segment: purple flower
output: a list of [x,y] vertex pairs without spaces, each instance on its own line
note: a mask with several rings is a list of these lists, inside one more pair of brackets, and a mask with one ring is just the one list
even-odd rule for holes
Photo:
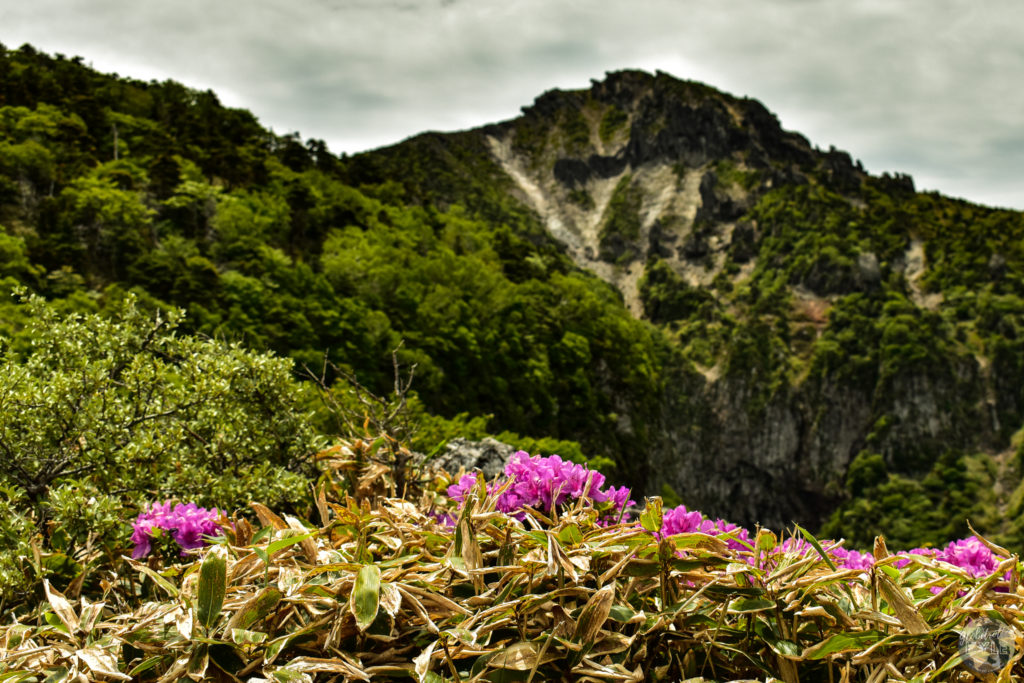
[[989,576],[998,566],[999,562],[990,549],[981,542],[975,535],[966,539],[962,539],[949,543],[946,548],[936,555],[939,559],[967,570],[974,577]]
[[[625,507],[635,503],[629,499],[630,490],[624,487],[603,489],[605,478],[602,474],[583,465],[563,460],[557,455],[545,457],[531,456],[524,451],[517,451],[505,466],[504,476],[513,482],[496,499],[496,508],[519,519],[526,518],[522,508],[529,507],[545,513],[572,500],[584,498],[601,505],[610,504],[612,514],[617,516]],[[477,485],[477,474],[466,474],[448,488],[448,496],[459,502],[464,501],[467,493]],[[496,490],[494,483],[488,486],[489,494]],[[508,482],[498,482],[499,487]]]
[[181,555],[185,555],[187,550],[199,548],[205,544],[204,537],[219,535],[221,530],[218,521],[221,513],[215,508],[210,509],[200,508],[194,502],[184,505],[180,503],[172,508],[169,500],[162,503],[153,503],[150,508],[139,514],[133,525],[132,541],[135,545],[132,556],[135,559],[140,559],[152,551],[152,539],[156,537],[158,529],[170,532],[172,538],[182,549]]
[[898,553],[899,559],[896,560],[894,564],[897,568],[902,569],[912,562],[908,555],[916,555],[926,557],[936,557],[940,551],[930,548],[916,548],[911,550]]
[[837,561],[837,565],[842,568],[853,569],[865,571],[869,571],[872,567],[874,563],[874,558],[872,554],[855,550],[850,550],[843,547],[834,545],[834,542],[826,542],[830,544],[826,551]]
[[731,537],[727,541],[728,547],[735,551],[749,550],[751,543],[749,531],[739,526],[721,519],[714,520],[704,517],[702,513],[688,510],[684,504],[663,513],[661,532],[655,535],[662,538],[678,534],[697,532],[715,536],[729,533]]
[[700,512],[694,511],[688,511],[684,504],[663,513],[661,535],[663,537],[685,533],[690,533],[701,531],[704,520],[703,516]]

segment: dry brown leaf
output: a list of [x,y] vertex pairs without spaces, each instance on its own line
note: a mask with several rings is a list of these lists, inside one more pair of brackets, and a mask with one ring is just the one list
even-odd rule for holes
[[911,635],[920,635],[929,632],[930,628],[918,611],[900,588],[894,584],[888,576],[881,572],[875,572],[876,584],[902,624]]
[[437,645],[437,641],[432,641],[420,654],[413,659],[414,666],[414,670],[420,683],[424,683],[426,679],[426,675],[430,669],[430,664],[434,649]]
[[254,502],[250,502],[249,506],[253,509],[263,526],[270,526],[279,531],[288,529],[287,523],[275,513],[265,506],[259,503]]
[[75,634],[79,627],[80,621],[69,601],[65,597],[61,592],[52,587],[48,580],[44,578],[43,583],[44,592],[49,603],[60,620],[68,629],[71,635]]
[[91,671],[104,677],[128,681],[132,680],[131,677],[119,671],[116,657],[109,652],[98,647],[95,646],[79,650],[75,653],[80,662]]
[[507,669],[518,671],[530,671],[542,663],[539,658],[539,647],[533,642],[519,642],[502,649],[488,661],[488,666],[496,668]]
[[572,640],[582,644],[593,643],[609,615],[614,598],[614,588],[611,584],[595,592],[583,608],[577,621],[577,627]]
[[387,614],[393,618],[397,616],[401,607],[402,599],[401,593],[394,584],[385,582],[381,584],[380,607],[384,609]]

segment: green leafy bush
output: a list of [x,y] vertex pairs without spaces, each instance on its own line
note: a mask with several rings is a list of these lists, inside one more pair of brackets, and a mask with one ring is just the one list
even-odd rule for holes
[[0,591],[9,592],[19,584],[10,558],[23,554],[27,528],[42,530],[51,547],[72,562],[100,547],[116,547],[130,513],[123,509],[151,499],[181,498],[231,510],[257,499],[283,509],[296,509],[307,497],[310,451],[318,445],[306,414],[297,407],[298,383],[292,378],[292,362],[208,339],[174,334],[181,313],[149,317],[129,297],[116,307],[111,318],[96,314],[62,316],[53,306],[34,296],[22,304],[27,310],[26,347],[9,345],[0,361],[0,483],[10,491],[0,541],[5,559],[0,569]]

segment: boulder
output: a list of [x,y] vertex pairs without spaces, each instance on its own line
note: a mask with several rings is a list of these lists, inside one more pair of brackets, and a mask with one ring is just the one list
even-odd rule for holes
[[499,441],[491,437],[487,437],[479,441],[473,441],[463,438],[452,439],[441,453],[431,460],[432,465],[456,476],[462,470],[469,472],[480,470],[489,482],[504,471],[505,465],[517,449],[511,445]]

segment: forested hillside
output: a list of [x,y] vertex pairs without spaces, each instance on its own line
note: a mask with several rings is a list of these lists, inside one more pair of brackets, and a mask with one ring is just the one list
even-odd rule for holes
[[801,136],[785,132],[762,105],[668,77],[622,71],[586,91],[545,94],[517,120],[463,133],[423,135],[391,148],[347,158],[334,156],[322,142],[267,132],[249,112],[221,107],[214,93],[99,74],[78,60],[23,49],[0,51],[0,270],[4,293],[0,323],[17,351],[24,312],[6,294],[22,284],[69,311],[103,311],[131,289],[149,306],[186,308],[182,329],[274,351],[319,372],[324,356],[378,393],[391,391],[393,349],[404,367],[415,365],[414,405],[430,439],[507,431],[525,437],[571,440],[557,448],[614,461],[613,477],[647,493],[681,494],[685,503],[745,524],[803,522],[864,544],[880,530],[907,547],[963,535],[965,520],[1019,547],[1021,450],[1015,437],[1024,420],[1024,216],[916,191],[908,177],[871,177],[843,152],[814,150]]
[[[348,183],[345,162],[331,155],[319,141],[269,134],[250,113],[221,107],[213,93],[192,91],[176,83],[143,83],[95,73],[78,60],[46,56],[27,48],[0,53],[0,219],[6,292],[18,282],[74,311],[101,309],[127,289],[136,291],[152,306],[180,306],[189,312],[181,328],[274,351],[320,372],[324,356],[376,392],[387,394],[393,381],[392,350],[406,370],[416,363],[414,392],[431,413],[455,419],[461,434],[482,436],[485,418],[490,432],[579,440],[586,454],[632,463],[634,481],[643,480],[643,440],[621,438],[615,411],[650,412],[659,390],[660,369],[672,352],[664,336],[623,309],[613,288],[575,267],[529,212],[507,200],[502,211],[486,215],[454,202],[442,206],[412,201],[397,182]],[[17,308],[8,307],[7,333],[16,329]]]

